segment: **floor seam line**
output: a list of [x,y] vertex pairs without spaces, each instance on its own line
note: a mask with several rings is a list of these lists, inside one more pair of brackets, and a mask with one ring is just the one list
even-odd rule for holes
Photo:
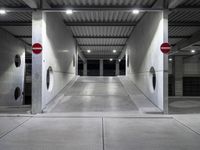
[[0,140],[7,135],[13,131],[21,126],[32,118],[34,117],[29,117],[29,118],[25,120],[17,126],[13,128],[4,134],[0,136]]
[[190,127],[180,121],[173,117],[173,119],[181,125],[188,129],[189,130],[195,133],[200,136],[200,133],[194,130]]
[[104,118],[102,116],[102,149],[105,150],[105,145],[104,132]]

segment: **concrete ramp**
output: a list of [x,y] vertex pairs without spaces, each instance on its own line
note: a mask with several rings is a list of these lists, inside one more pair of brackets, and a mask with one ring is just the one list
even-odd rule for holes
[[73,115],[80,116],[100,116],[104,115],[119,116],[123,115],[124,116],[128,116],[138,114],[150,113],[154,114],[157,113],[161,113],[160,110],[151,103],[135,86],[132,82],[131,82],[125,77],[79,77],[73,84],[71,87],[63,91],[62,96],[57,100],[56,105],[46,112],[61,114],[59,113],[75,116]]

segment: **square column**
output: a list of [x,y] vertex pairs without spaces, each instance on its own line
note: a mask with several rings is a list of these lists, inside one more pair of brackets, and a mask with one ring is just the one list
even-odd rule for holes
[[[43,52],[44,54],[43,50],[40,54],[32,54],[32,112],[33,114],[37,113],[41,113],[42,109],[43,93],[43,89],[45,78],[44,79],[43,64]],[[37,11],[32,13],[32,43],[41,43],[39,44],[43,45],[43,33],[45,33],[46,26],[45,25],[43,22],[44,17],[44,13],[41,11]]]
[[119,61],[117,59],[116,61],[115,74],[117,77],[119,74]]
[[86,76],[87,76],[87,62],[83,64],[83,75]]
[[183,66],[184,68],[183,60],[182,56],[176,56],[174,62],[174,69],[175,85],[175,96],[183,96]]
[[103,76],[103,59],[98,60],[100,61],[100,76]]

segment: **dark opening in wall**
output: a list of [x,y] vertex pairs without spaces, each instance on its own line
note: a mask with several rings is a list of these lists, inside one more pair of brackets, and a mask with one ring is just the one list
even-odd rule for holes
[[78,75],[83,76],[83,62],[79,57],[78,64]]
[[154,91],[156,87],[156,73],[154,67],[152,67],[151,66],[150,71],[152,78],[152,84]]
[[21,95],[21,89],[18,87],[16,87],[14,92],[14,96],[15,100],[19,100],[18,99]]
[[21,63],[21,57],[19,55],[15,55],[15,65],[16,67],[20,67]]
[[116,61],[115,60],[111,61],[109,60],[105,60],[103,61],[104,65],[103,66],[104,70],[103,75],[106,76],[115,76],[115,70],[116,64],[115,63]]
[[126,65],[125,56],[119,63],[120,67],[119,65],[120,69],[120,75],[125,75],[126,73]]
[[46,78],[46,80],[47,90],[50,91],[53,89],[53,71],[52,67],[49,67],[47,71]]
[[183,77],[183,96],[200,96],[200,77]]
[[87,66],[88,76],[99,76],[99,68],[100,68],[99,64],[99,60],[88,60],[87,62]]

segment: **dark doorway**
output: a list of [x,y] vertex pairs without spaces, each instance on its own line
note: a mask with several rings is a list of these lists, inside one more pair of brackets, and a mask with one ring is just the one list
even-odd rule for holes
[[99,76],[99,66],[100,68],[99,64],[99,60],[88,60],[87,62],[87,66],[88,76]]
[[120,67],[119,65],[120,73],[120,75],[125,75],[126,73],[126,65],[125,56],[119,63]]
[[115,76],[115,66],[116,68],[115,64],[115,60],[109,61],[111,60],[104,60],[103,64],[104,68],[104,72],[103,75],[106,76]]
[[83,76],[83,62],[79,57],[78,60],[78,75]]

